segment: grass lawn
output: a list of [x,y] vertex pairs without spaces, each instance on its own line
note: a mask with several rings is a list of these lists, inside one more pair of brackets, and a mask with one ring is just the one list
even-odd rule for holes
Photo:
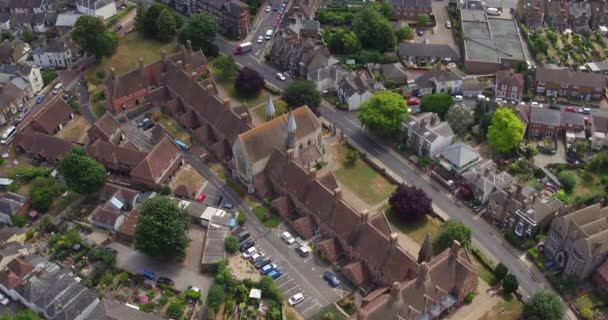
[[270,212],[269,213],[269,218],[265,220],[265,216],[268,210],[267,210],[264,206],[260,205],[256,207],[252,209],[252,210],[258,219],[268,228],[277,228],[281,221],[279,216]]
[[603,298],[593,292],[588,294],[583,297],[578,299],[576,302],[577,307],[581,310],[586,308],[592,310],[598,309],[604,314],[608,314],[608,298],[601,299]]
[[473,253],[469,256],[473,257],[473,261],[477,268],[478,273],[478,277],[485,282],[490,285],[494,285],[496,281],[495,276],[494,278],[494,273],[483,264],[481,263],[477,257]]
[[[349,167],[345,167],[341,168],[335,172],[336,178],[343,184],[357,195],[361,199],[369,205],[375,205],[388,198],[395,188],[389,181],[362,159],[356,159],[355,164]],[[339,161],[343,161],[349,148],[342,144],[337,147]]]
[[175,52],[177,48],[177,36],[171,42],[162,42],[148,38],[138,32],[131,32],[120,40],[120,44],[113,56],[108,59],[103,59],[101,63],[93,67],[88,69],[85,76],[88,82],[98,85],[106,79],[100,79],[96,77],[96,72],[100,70],[104,71],[106,76],[110,76],[110,67],[114,67],[117,75],[121,74],[133,69],[137,68],[138,64],[137,59],[141,57],[145,65],[161,59],[161,50],[165,50],[169,53]]
[[94,113],[97,118],[99,118],[105,114],[106,112],[107,111],[105,105],[104,107],[104,102],[103,100],[101,101],[93,102],[90,104],[92,112]]
[[346,320],[347,317],[337,309],[337,308],[334,304],[330,304],[330,305],[326,307],[317,313],[312,319],[313,320],[321,320],[323,319],[325,314],[330,313],[333,315],[332,319],[337,320]]
[[513,295],[507,296],[501,295],[502,300],[492,308],[492,310],[487,313],[480,318],[480,320],[514,320],[519,318],[523,309],[523,304],[517,299]]
[[[288,112],[287,104],[282,99],[278,98],[273,98],[273,102],[275,109],[275,117],[277,117],[287,112]],[[263,104],[259,106],[254,109],[254,113],[261,121],[265,121],[266,119],[266,103],[264,102]]]
[[438,232],[441,225],[441,221],[435,217],[429,216],[416,222],[410,223],[403,222],[388,205],[384,210],[386,216],[390,223],[419,244],[422,244],[428,232],[433,240]]
[[59,214],[68,206],[80,198],[80,195],[76,193],[72,192],[68,192],[68,194],[64,196],[62,195],[60,196],[54,201],[49,210],[48,213],[54,216],[58,215]]
[[268,92],[269,91],[263,90],[257,95],[255,96],[245,96],[240,94],[235,90],[234,86],[234,82],[235,76],[228,79],[220,79],[216,76],[217,70],[213,67],[213,63],[209,63],[209,70],[215,81],[226,93],[231,98],[238,101],[246,104],[247,106],[252,107],[256,106],[266,101]]
[[152,115],[152,118],[168,131],[168,132],[173,138],[181,141],[187,144],[192,144],[191,136],[186,132],[178,125],[169,118],[160,112],[157,112]]
[[220,165],[211,166],[211,169],[221,181],[225,184],[242,199],[243,199],[246,205],[250,208],[256,207],[259,204],[256,199],[249,195],[243,186],[239,183],[231,178],[229,174],[227,174],[224,168]]

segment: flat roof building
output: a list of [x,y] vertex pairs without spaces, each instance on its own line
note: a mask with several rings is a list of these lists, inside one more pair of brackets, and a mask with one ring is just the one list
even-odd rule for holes
[[518,62],[526,60],[518,27],[515,20],[489,17],[485,11],[462,9],[461,14],[464,38],[465,56],[465,72],[473,74],[492,74],[501,69],[514,68]]

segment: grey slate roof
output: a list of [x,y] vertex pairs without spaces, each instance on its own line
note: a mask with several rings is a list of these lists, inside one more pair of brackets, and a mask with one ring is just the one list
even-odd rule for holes
[[446,58],[457,59],[461,56],[452,47],[446,44],[435,44],[413,43],[400,43],[397,51],[400,57],[433,57]]
[[391,63],[387,64],[382,64],[381,66],[381,70],[383,77],[387,80],[398,81],[403,81],[403,82],[407,80],[407,76],[405,72],[399,67],[397,63]]
[[115,1],[113,0],[80,0],[79,2],[78,0],[78,5],[94,10],[96,10],[102,8],[111,3]]
[[497,173],[496,170],[496,165],[492,160],[488,160],[485,162],[479,163],[469,170],[463,173],[462,177],[477,189],[483,192],[483,194],[488,194],[496,188],[496,190],[501,190],[508,186],[513,181],[513,177],[505,171]]
[[448,137],[454,135],[452,130],[447,122],[441,122],[438,115],[434,113],[427,112],[414,115],[412,115],[402,123],[409,130],[416,133],[425,140],[431,143],[435,141],[439,136]]
[[442,83],[442,82],[462,80],[462,77],[451,71],[437,70],[432,70],[415,79],[415,82],[418,88],[426,88],[433,87],[436,82]]
[[111,300],[104,297],[95,308],[87,319],[88,320],[160,320],[162,318],[150,313],[146,313],[127,306],[126,305],[115,300]]
[[542,82],[558,82],[558,83],[576,86],[585,86],[593,88],[604,88],[606,85],[606,77],[602,75],[598,75],[593,73],[565,70],[560,70],[544,68],[537,68],[535,75],[535,80]]
[[390,4],[394,7],[398,9],[414,9],[418,8],[420,10],[426,9],[430,9],[431,7],[431,0],[390,0]]
[[441,156],[456,166],[461,167],[469,163],[475,159],[480,157],[480,155],[470,147],[463,142],[459,142],[448,147],[440,153]]

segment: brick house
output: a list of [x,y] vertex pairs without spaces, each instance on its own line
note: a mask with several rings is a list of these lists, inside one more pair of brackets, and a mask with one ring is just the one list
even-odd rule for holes
[[51,101],[44,106],[38,108],[27,116],[17,127],[18,132],[27,133],[38,132],[50,135],[54,135],[66,126],[70,120],[72,120],[75,116],[72,109],[59,96],[55,96],[52,101]]
[[549,259],[554,261],[556,266],[560,268],[564,268],[563,274],[572,274],[577,275],[580,279],[584,279],[591,275],[595,269],[603,263],[608,255],[608,208],[602,206],[598,203],[564,215],[555,218],[552,223],[545,244],[545,254]]
[[134,183],[143,185],[154,190],[159,190],[163,185],[167,184],[178,170],[184,163],[183,155],[180,150],[170,138],[165,136],[129,174],[131,179]]
[[585,116],[581,114],[551,109],[541,108],[528,105],[517,105],[517,115],[526,125],[526,134],[527,138],[545,139],[543,138],[556,139],[566,133],[571,133],[578,137],[584,137],[584,130],[589,121],[585,120]]
[[237,0],[213,0],[209,1],[197,0],[175,0],[175,6],[176,10],[188,15],[200,13],[206,13],[214,17],[217,21],[220,33],[233,38],[241,39],[245,37],[249,31],[249,10],[246,4]]
[[16,149],[29,155],[36,160],[46,162],[53,164],[56,163],[64,157],[73,147],[71,142],[46,134],[38,132],[33,132],[29,133],[16,133],[13,143]]
[[128,176],[133,169],[146,157],[146,153],[126,147],[118,146],[100,139],[93,142],[87,149],[88,155],[104,166],[109,171],[118,174]]
[[[420,251],[417,258],[401,248],[398,242],[398,233],[393,233],[385,217],[381,214],[371,217],[368,211],[357,212],[343,200],[341,190],[337,185],[331,175],[327,176],[317,175],[314,169],[307,171],[294,160],[292,150],[288,150],[286,154],[275,148],[264,171],[255,177],[256,193],[263,197],[275,194],[279,197],[272,203],[279,213],[302,237],[307,238],[317,235],[316,247],[322,256],[332,263],[347,278],[361,290],[369,294],[363,304],[362,319],[384,319],[393,318],[409,308],[390,308],[382,303],[388,297],[384,294],[388,286],[404,288],[399,290],[404,298],[403,303],[418,309],[419,315],[430,310],[432,304],[425,304],[416,296],[421,288],[412,284],[418,282],[419,278],[429,285],[422,286],[434,292],[432,297],[445,299],[449,307],[456,305],[469,293],[475,290],[477,283],[477,273],[466,252],[456,243],[451,250],[445,251],[435,258],[431,258],[432,248],[429,241]],[[440,279],[452,279],[449,283]],[[447,308],[440,308],[442,313]]]
[[569,6],[568,2],[564,1],[545,1],[545,21],[548,26],[557,30],[558,31],[562,31],[569,27],[569,24],[568,24],[570,16],[569,11]]
[[593,282],[598,289],[605,295],[608,295],[608,259],[607,261],[603,263],[600,267],[598,267],[593,276]]
[[601,1],[591,1],[590,4],[590,24],[591,28],[596,29],[600,26],[604,26],[608,24],[608,3]]
[[100,118],[91,126],[87,132],[90,142],[92,143],[99,139],[119,146],[122,142],[126,141],[126,137],[120,126],[120,123],[109,113],[104,113],[104,115]]
[[496,72],[496,82],[495,97],[496,97],[517,102],[521,100],[525,84],[523,74],[516,73],[511,70],[500,70]]
[[135,190],[109,183],[106,184],[100,193],[100,200],[103,201],[101,205],[93,210],[91,223],[95,226],[113,232],[119,230],[128,214],[135,207],[140,192]]
[[601,99],[606,86],[606,78],[605,76],[592,73],[575,71],[543,68],[537,68],[535,73],[534,84],[534,90],[536,94],[545,95],[548,97],[571,97],[582,98],[583,101],[597,100]]
[[193,52],[190,41],[188,41],[186,47],[182,47],[182,50],[168,57],[164,50],[162,54],[162,59],[148,65],[144,65],[142,58],[138,58],[138,68],[130,71],[121,75],[116,75],[114,69],[111,67],[111,76],[105,81],[104,92],[106,99],[106,107],[110,113],[119,113],[137,106],[146,104],[149,100],[149,95],[153,92],[160,89],[165,86],[176,86],[181,84],[171,83],[166,79],[165,75],[170,66],[179,66],[190,76],[193,72],[198,76],[208,72],[206,56],[200,51]]
[[545,0],[522,0],[518,1],[516,14],[519,21],[531,31],[533,31],[543,26],[545,10]]
[[395,14],[393,18],[398,20],[399,19],[415,19],[421,15],[426,14],[427,16],[432,14],[431,0],[412,1],[408,0],[390,0],[389,2],[395,10]]

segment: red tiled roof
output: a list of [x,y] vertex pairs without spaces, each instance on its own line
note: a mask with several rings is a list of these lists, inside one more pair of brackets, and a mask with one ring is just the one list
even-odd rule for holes
[[355,261],[343,267],[340,271],[356,286],[360,286],[369,279],[369,271],[363,262],[359,261]]
[[311,238],[314,234],[313,231],[316,227],[316,224],[311,216],[306,216],[293,221],[292,224],[294,228],[303,238],[307,239]]
[[26,134],[19,133],[15,135],[14,145],[33,155],[34,157],[41,158],[51,163],[54,163],[62,159],[72,148],[72,144],[68,141],[52,136],[37,132]]
[[16,257],[11,261],[7,264],[7,268],[11,270],[14,274],[21,278],[23,278],[28,275],[35,269],[33,265],[22,257]]
[[73,116],[73,111],[59,96],[55,96],[49,103],[40,106],[18,125],[18,131],[27,131],[26,127],[30,127],[31,130],[48,134],[54,134],[56,129],[58,129],[59,125],[68,122]]
[[180,164],[180,160],[182,159],[182,154],[176,145],[165,135],[154,147],[147,155],[144,160],[139,163],[131,172],[130,176],[145,180],[150,180],[156,183],[160,183],[171,170],[170,169]]
[[120,124],[111,114],[106,112],[98,121],[93,124],[89,131],[96,130],[101,134],[104,140],[109,142],[113,144],[118,144],[120,141],[122,133],[123,134],[121,129]]
[[9,270],[4,270],[0,272],[0,283],[6,288],[10,290],[15,288],[20,285],[22,281],[21,278],[11,271]]
[[97,140],[91,145],[90,145],[87,151],[89,156],[107,167],[118,167],[123,168],[126,170],[131,170],[141,163],[146,156],[146,153],[134,150],[124,147],[117,146],[102,140]]

